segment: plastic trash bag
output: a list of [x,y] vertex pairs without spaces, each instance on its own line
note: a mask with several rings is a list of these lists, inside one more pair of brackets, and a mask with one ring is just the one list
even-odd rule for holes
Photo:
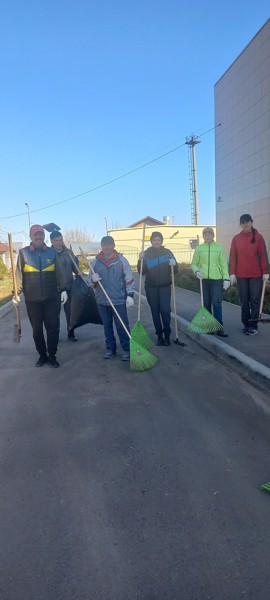
[[77,276],[74,280],[72,285],[71,308],[71,312],[69,329],[75,329],[88,323],[98,324],[102,324],[102,322],[98,309],[93,289],[87,286],[87,284],[83,281],[81,277]]

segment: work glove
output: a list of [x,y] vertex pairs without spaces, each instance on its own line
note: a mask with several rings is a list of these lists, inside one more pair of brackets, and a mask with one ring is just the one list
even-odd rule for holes
[[127,296],[126,301],[126,307],[127,309],[133,307],[134,305],[134,301],[132,297],[131,296]]
[[176,264],[176,262],[174,258],[170,258],[172,259],[169,259],[169,266],[173,266],[173,268]]
[[61,294],[61,304],[65,304],[68,298],[67,292],[66,291],[62,291]]
[[223,288],[226,292],[229,288],[230,286],[230,281],[228,280],[224,280],[223,283]]
[[139,259],[140,259],[144,258],[145,254],[144,250],[143,252],[142,250],[139,254]]
[[12,299],[12,302],[15,307],[19,305],[20,301],[20,297],[18,295],[17,297],[17,301],[13,295]]
[[91,277],[92,282],[95,283],[96,283],[101,280],[101,276],[97,273],[93,273]]
[[263,281],[267,281],[266,282],[269,280],[269,274],[263,274],[262,277]]
[[231,286],[235,285],[237,283],[237,279],[235,275],[236,274],[231,274],[230,277],[230,282]]
[[202,272],[198,271],[196,271],[195,275],[198,279],[202,279],[204,278],[204,274]]

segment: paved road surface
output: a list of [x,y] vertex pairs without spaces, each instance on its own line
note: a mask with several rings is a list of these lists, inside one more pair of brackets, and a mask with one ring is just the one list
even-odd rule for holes
[[[20,346],[12,343],[13,312],[0,320],[1,331],[0,348],[1,432],[0,440],[1,486],[0,600],[210,600],[266,600],[269,587],[270,496],[259,491],[259,484],[270,479],[269,439],[270,413],[269,396],[243,380],[187,338],[187,347],[152,348],[159,359],[158,365],[146,373],[132,373],[119,357],[107,362],[103,359],[104,345],[102,327],[89,325],[78,330],[79,343],[66,342],[63,324],[58,356],[62,368],[57,370],[32,367],[36,359],[28,323],[23,313],[23,334]],[[153,335],[148,309],[143,306],[143,318]]]

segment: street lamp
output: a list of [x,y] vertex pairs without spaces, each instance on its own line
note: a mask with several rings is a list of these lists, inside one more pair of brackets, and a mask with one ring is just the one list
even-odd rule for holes
[[24,203],[27,208],[28,214],[28,218],[29,232],[30,230],[31,225],[30,220],[30,211],[29,206],[27,202]]

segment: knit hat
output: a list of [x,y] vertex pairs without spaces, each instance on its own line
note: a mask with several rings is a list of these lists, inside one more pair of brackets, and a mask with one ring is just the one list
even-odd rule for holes
[[202,232],[202,236],[203,235],[206,233],[210,233],[214,235],[214,231],[212,227],[205,227]]
[[163,236],[160,232],[156,231],[154,232],[152,232],[150,239],[150,241],[154,240],[152,239],[157,237],[160,238],[163,243]]

